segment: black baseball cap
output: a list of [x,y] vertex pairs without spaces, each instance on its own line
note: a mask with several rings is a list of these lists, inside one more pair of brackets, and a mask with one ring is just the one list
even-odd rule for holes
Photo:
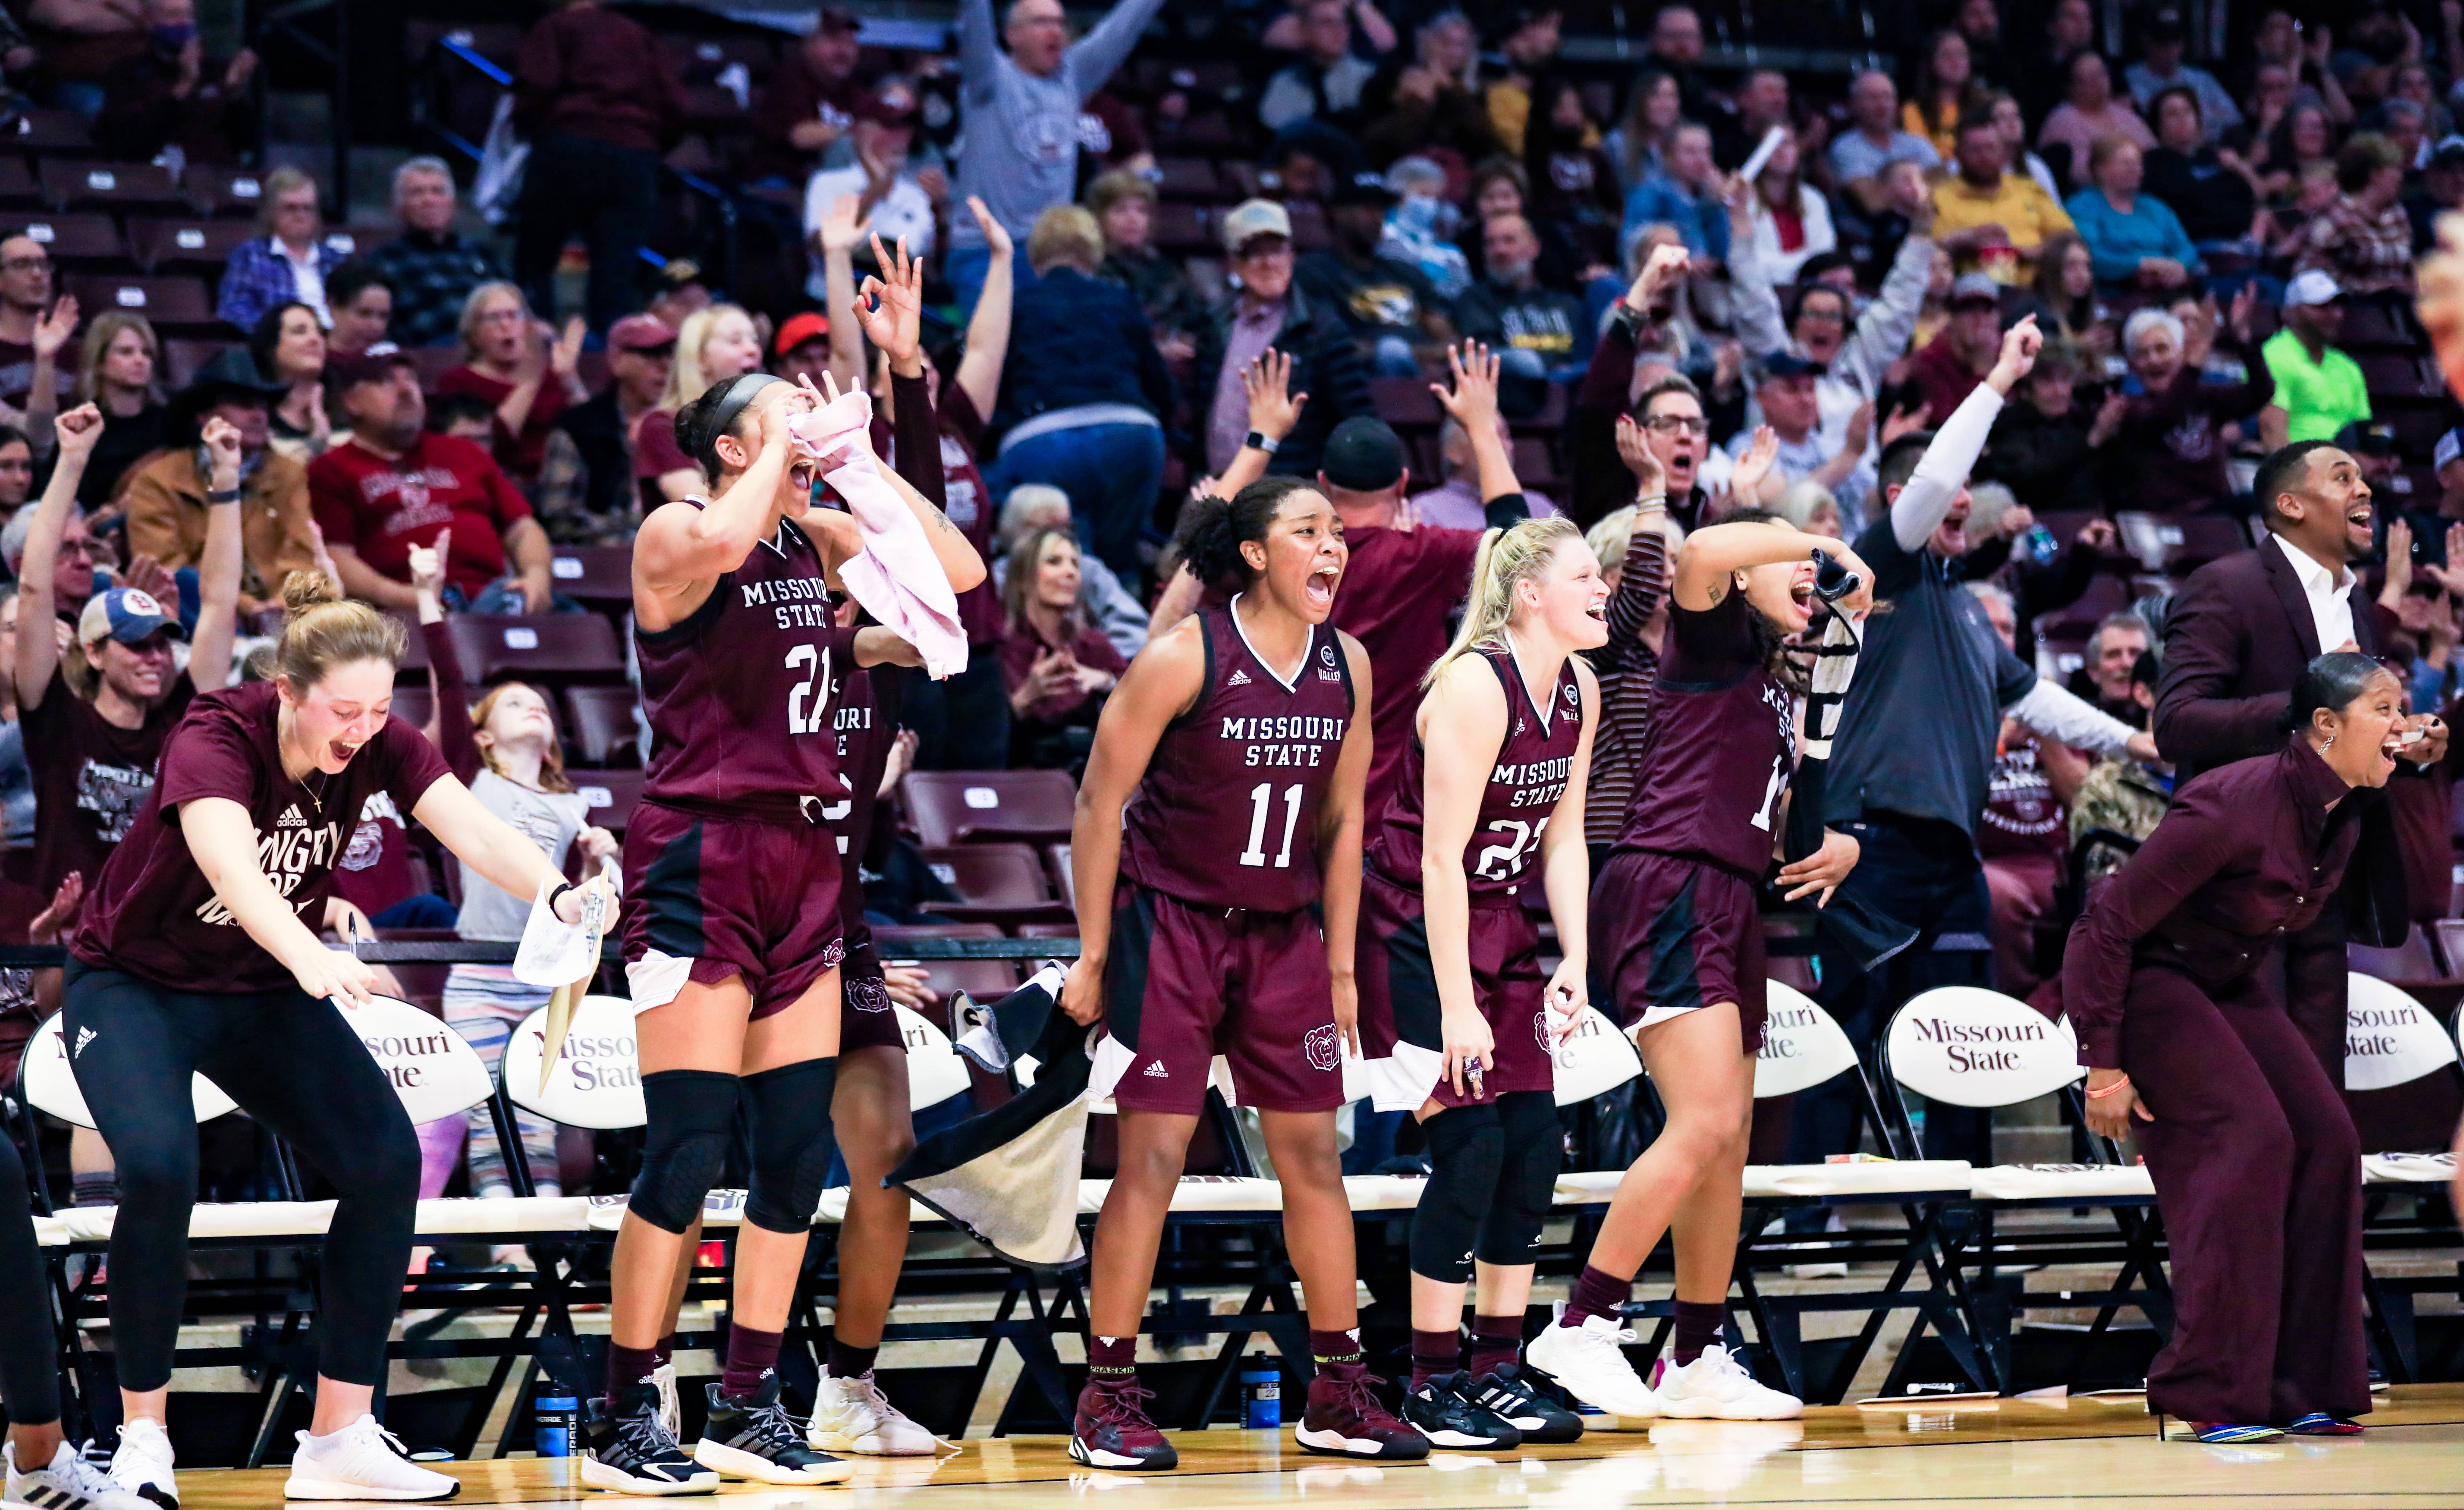
[[1332,206],[1373,205],[1382,208],[1396,204],[1399,196],[1387,185],[1383,174],[1372,171],[1360,171],[1335,185],[1330,197]]
[[2336,437],[2336,444],[2349,453],[2389,457],[2398,453],[2398,440],[2394,427],[2385,421],[2354,421],[2342,427]]
[[1373,416],[1354,416],[1338,425],[1328,439],[1322,454],[1321,472],[1329,485],[1351,492],[1379,492],[1396,486],[1404,477],[1409,459],[1402,440],[1387,423]]
[[1826,364],[1783,349],[1763,358],[1755,364],[1756,382],[1805,375],[1821,376],[1827,372]]

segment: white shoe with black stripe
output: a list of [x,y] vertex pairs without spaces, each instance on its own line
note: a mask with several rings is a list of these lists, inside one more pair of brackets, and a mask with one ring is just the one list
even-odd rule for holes
[[153,1501],[117,1488],[105,1472],[85,1460],[75,1448],[63,1441],[48,1465],[21,1473],[15,1461],[13,1443],[0,1449],[6,1462],[5,1492],[0,1492],[0,1504],[33,1507],[37,1510],[160,1510]]

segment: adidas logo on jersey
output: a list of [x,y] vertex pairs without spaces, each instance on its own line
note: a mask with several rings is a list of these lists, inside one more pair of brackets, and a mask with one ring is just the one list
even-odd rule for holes
[[307,826],[306,820],[299,812],[295,804],[287,808],[277,821],[276,828],[303,828]]
[[1251,679],[1247,677],[1244,670],[1236,668],[1226,680],[1226,687],[1250,685]]
[[1143,1072],[1144,1078],[1168,1079],[1169,1075],[1164,1063],[1158,1060],[1150,1063],[1149,1067]]

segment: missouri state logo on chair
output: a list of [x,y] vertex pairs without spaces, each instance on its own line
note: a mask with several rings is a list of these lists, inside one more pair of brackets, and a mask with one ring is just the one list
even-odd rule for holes
[[439,1018],[397,998],[376,995],[367,1005],[346,1011],[343,1016],[393,1087],[414,1127],[456,1115],[489,1099],[494,1089],[483,1061],[462,1038]]
[[2377,1091],[2404,1085],[2457,1061],[2456,1048],[2431,1012],[2400,988],[2374,976],[2354,973],[2349,975],[2346,1045],[2343,1068],[2343,1086],[2350,1091]]
[[1933,1101],[1972,1107],[1998,1107],[2058,1090],[2082,1077],[2075,1034],[2066,1020],[2050,1019],[2019,1000],[1989,990],[1965,986],[1937,988],[1911,998],[1893,1018],[1885,1039],[1890,1073],[1902,1084]]
[[509,1038],[500,1069],[502,1083],[515,1105],[561,1125],[594,1130],[617,1130],[644,1126],[646,1113],[641,1090],[633,1003],[626,998],[591,994],[577,1002],[555,1067],[542,1087],[541,1061],[545,1049],[547,1009],[542,1007],[526,1018]]
[[1858,1064],[1857,1050],[1834,1018],[1818,1003],[1784,982],[1768,981],[1766,1039],[1756,1060],[1753,1095],[1758,1099],[1793,1094],[1823,1083]]
[[[25,1047],[19,1073],[19,1085],[26,1102],[48,1114],[92,1131],[97,1126],[75,1078],[71,1062],[72,1051],[65,1036],[65,1013],[55,1013],[37,1029]],[[201,1124],[233,1111],[236,1104],[203,1074],[192,1075],[191,1091],[195,1120]]]

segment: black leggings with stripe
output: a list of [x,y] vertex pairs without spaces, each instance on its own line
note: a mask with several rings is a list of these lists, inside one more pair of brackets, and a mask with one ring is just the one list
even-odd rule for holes
[[5,1405],[11,1423],[21,1426],[40,1425],[58,1419],[60,1411],[53,1316],[34,1231],[25,1171],[13,1141],[0,1132],[0,1405]]

